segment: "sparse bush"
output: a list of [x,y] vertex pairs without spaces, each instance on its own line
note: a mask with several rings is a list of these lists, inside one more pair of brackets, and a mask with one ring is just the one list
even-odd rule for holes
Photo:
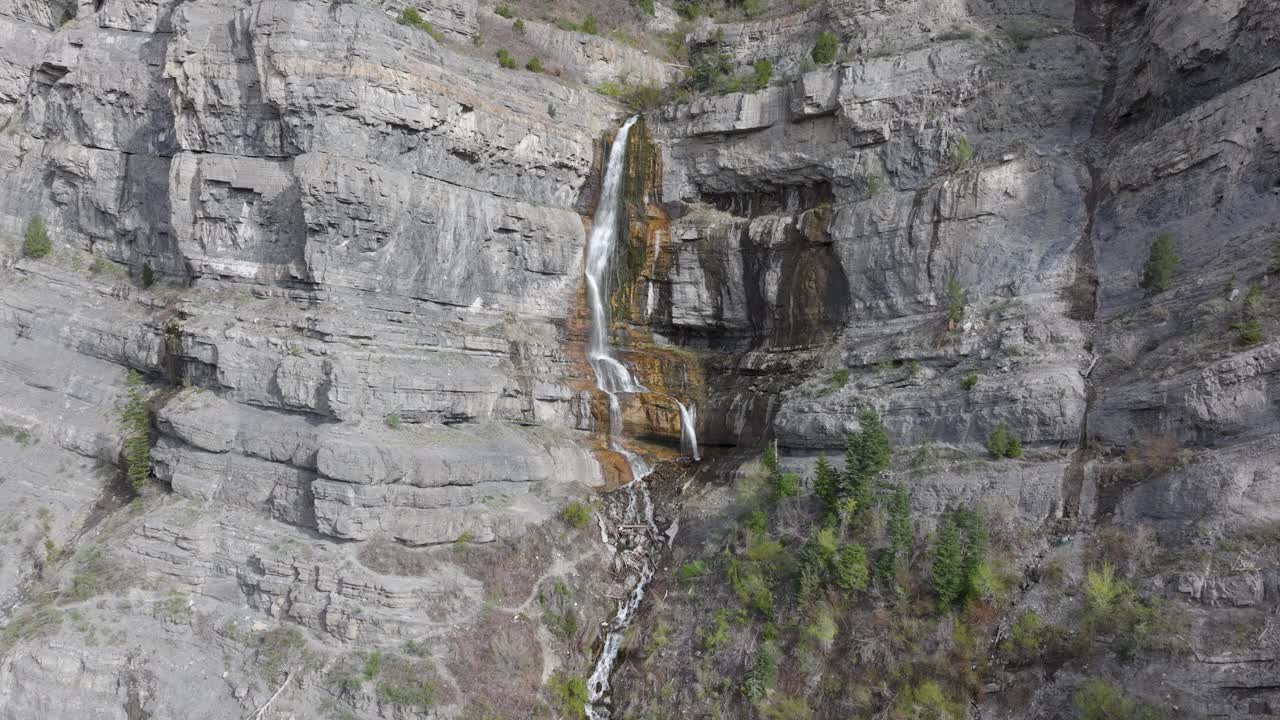
[[150,288],[154,283],[155,278],[153,268],[149,262],[145,262],[142,267],[141,276],[141,280],[143,288]]
[[1014,663],[1029,663],[1039,659],[1054,648],[1061,639],[1062,635],[1061,629],[1044,621],[1036,611],[1026,611],[1012,625],[1005,647],[1005,653]]
[[848,382],[850,373],[848,369],[843,369],[843,368],[833,373],[831,384],[833,388],[840,389],[846,386]]
[[954,277],[948,281],[947,289],[948,305],[948,329],[954,329],[963,319],[964,315],[965,297],[964,290],[960,283]]
[[873,197],[877,195],[880,190],[880,184],[881,182],[879,176],[871,175],[866,178],[868,196]]
[[483,45],[484,39],[482,34],[477,32],[471,36],[471,42],[474,47],[479,47]]
[[655,16],[656,12],[654,0],[632,0],[632,4],[645,14],[649,16]]
[[699,645],[704,652],[712,652],[727,640],[729,628],[727,611],[719,609],[713,617],[711,627],[698,630]]
[[543,621],[552,635],[566,642],[572,640],[576,634],[579,626],[579,618],[573,604],[573,594],[567,583],[561,580],[555,580],[539,594],[539,601],[543,609]]
[[543,65],[537,57],[532,57],[526,64],[526,70],[536,73],[542,73],[544,70]]
[[514,17],[515,13],[513,9],[507,4],[504,3],[497,6],[494,11],[497,15],[506,19],[510,19]]
[[30,218],[25,229],[23,247],[23,255],[32,258],[41,258],[47,256],[51,251],[52,247],[46,227],[41,216],[35,215]]
[[561,510],[560,515],[561,520],[573,528],[582,528],[590,521],[592,514],[591,506],[579,501],[572,501]]
[[1159,720],[1160,715],[1154,708],[1146,707],[1141,708],[1132,700],[1126,697],[1116,688],[1105,680],[1094,679],[1086,682],[1074,693],[1072,700],[1079,720]]
[[950,161],[952,169],[957,171],[965,168],[972,161],[974,154],[973,148],[966,136],[962,135],[952,144],[950,151]]
[[769,60],[765,59],[754,62],[754,84],[756,89],[765,89],[769,84],[773,70],[772,64]]
[[505,48],[500,48],[495,54],[498,60],[500,66],[506,69],[516,69],[517,65],[516,61]]
[[524,21],[521,19],[517,19],[513,22],[512,27],[513,31],[519,34],[524,34],[526,29]]
[[1159,476],[1176,468],[1182,463],[1182,447],[1176,438],[1168,435],[1158,435],[1144,434],[1139,437],[1137,444],[1126,451],[1125,458],[1135,479],[1144,480]]
[[412,7],[406,7],[397,19],[398,23],[418,29],[425,32],[437,42],[444,42],[444,34],[435,29],[433,25],[424,19],[416,8]]
[[380,650],[375,650],[367,655],[363,673],[366,680],[371,680],[378,675],[381,668],[382,660],[382,654]]
[[976,386],[978,379],[976,372],[971,372],[964,378],[963,378],[960,384],[965,391],[970,391]]
[[597,22],[593,14],[588,14],[583,20],[579,27],[580,32],[594,35],[599,33],[598,32]]
[[1140,286],[1154,294],[1162,293],[1169,288],[1178,260],[1174,250],[1174,240],[1171,234],[1161,233],[1152,244],[1148,259],[1145,264]]
[[705,563],[700,560],[681,565],[677,573],[677,579],[682,584],[688,583],[704,574],[705,570]]
[[761,716],[767,720],[811,720],[813,712],[808,703],[803,697],[785,696],[774,697],[761,708]]
[[397,654],[388,657],[381,665],[379,682],[376,687],[376,694],[380,700],[403,706],[427,709],[434,705],[436,688],[434,679],[435,669],[430,660],[423,657],[407,658]]
[[613,81],[603,81],[594,87],[596,93],[610,97],[616,98],[620,96],[622,92],[621,86],[617,83]]
[[387,427],[393,430],[397,430],[401,428],[402,421],[400,416],[395,413],[385,415],[384,422]]
[[810,54],[814,62],[820,65],[827,65],[835,61],[839,43],[838,39],[834,33],[830,31],[823,31],[818,37]]
[[1244,347],[1250,347],[1261,343],[1263,339],[1263,335],[1259,321],[1256,319],[1250,319],[1238,324],[1239,335],[1237,337],[1237,342]]
[[765,12],[764,0],[741,0],[740,7],[744,15],[749,18],[757,17]]
[[585,705],[590,700],[585,680],[580,677],[567,675],[557,672],[549,680],[549,688],[564,718],[585,718]]

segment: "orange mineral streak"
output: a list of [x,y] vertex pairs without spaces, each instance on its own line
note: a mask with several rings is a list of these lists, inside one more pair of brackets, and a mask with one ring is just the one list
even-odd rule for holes
[[[666,284],[675,260],[668,216],[653,199],[661,197],[661,161],[643,119],[631,131],[627,149],[626,218],[627,254],[615,260],[620,278],[609,298],[615,355],[630,367],[637,380],[652,392],[621,397],[625,437],[628,448],[659,462],[679,456],[680,414],[672,395],[687,403],[703,404],[704,368],[700,356],[682,348],[656,345],[647,315],[651,280],[656,283],[653,293]],[[585,279],[579,283],[574,309],[565,322],[566,353],[574,369],[570,385],[575,392],[590,396],[591,423],[595,428],[592,446],[610,487],[630,481],[630,470],[621,455],[607,448],[608,397],[597,389],[587,355],[588,314]],[[597,143],[594,175],[599,178],[609,146],[604,142]],[[589,234],[593,217],[583,215],[584,230]],[[662,318],[661,307],[654,314]]]

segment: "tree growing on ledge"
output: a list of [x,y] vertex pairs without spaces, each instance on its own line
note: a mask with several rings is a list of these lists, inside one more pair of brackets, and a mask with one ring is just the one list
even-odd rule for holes
[[838,40],[834,33],[830,31],[825,31],[818,36],[818,38],[811,52],[811,56],[815,63],[822,65],[826,65],[831,64],[835,60],[838,47]]
[[1164,292],[1169,287],[1178,259],[1174,252],[1174,239],[1170,234],[1161,233],[1152,244],[1149,257],[1144,266],[1143,275],[1140,286],[1154,294]]
[[25,230],[23,246],[23,253],[25,257],[39,258],[48,255],[51,250],[51,244],[45,224],[39,215],[35,215],[29,221]]

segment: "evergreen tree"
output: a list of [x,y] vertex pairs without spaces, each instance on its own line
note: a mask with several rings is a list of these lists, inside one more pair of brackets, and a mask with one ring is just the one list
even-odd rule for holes
[[913,529],[910,514],[910,495],[905,486],[899,484],[895,489],[889,505],[889,532],[893,549],[904,557],[909,557],[913,538]]
[[875,478],[887,469],[890,463],[892,452],[892,448],[886,431],[877,412],[873,408],[863,411],[860,417],[862,428],[861,434],[864,459],[865,471]]
[[856,516],[863,517],[873,507],[876,482],[889,465],[892,451],[887,433],[877,413],[871,408],[861,414],[860,421],[862,428],[858,434],[849,436],[846,451],[846,463],[843,480],[842,493],[856,501]]
[[895,554],[891,548],[881,549],[877,556],[875,566],[875,578],[878,585],[885,591],[896,591],[897,559]]
[[941,607],[945,608],[954,605],[961,596],[964,589],[964,579],[962,567],[963,558],[959,532],[952,517],[947,517],[937,536],[931,574],[932,585]]
[[1178,259],[1174,252],[1174,240],[1172,236],[1166,233],[1158,236],[1151,246],[1149,257],[1144,266],[1143,275],[1140,286],[1153,293],[1159,293],[1167,290],[1171,281]]
[[128,388],[126,403],[120,414],[124,433],[124,446],[127,476],[134,489],[141,489],[150,477],[151,466],[150,441],[151,420],[142,392],[143,380],[140,374],[131,369],[126,380]]
[[964,596],[970,598],[979,596],[975,584],[981,568],[985,564],[988,538],[985,522],[980,513],[972,510],[965,510],[957,513],[959,523],[964,531],[964,543],[961,567],[963,579]]
[[869,574],[866,554],[864,547],[855,543],[842,547],[836,559],[835,576],[836,584],[843,589],[851,591],[858,591],[866,589],[869,581]]
[[824,455],[820,455],[817,462],[814,481],[815,493],[823,504],[825,514],[829,517],[836,513],[840,489],[840,477],[836,470],[827,461]]
[[1009,450],[1009,438],[1006,427],[1004,422],[1000,422],[995,432],[989,438],[987,442],[986,447],[993,457],[998,459],[1006,456]]

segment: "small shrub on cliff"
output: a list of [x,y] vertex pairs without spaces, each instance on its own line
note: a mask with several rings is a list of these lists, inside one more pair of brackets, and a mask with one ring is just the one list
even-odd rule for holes
[[544,69],[542,64],[538,58],[534,57],[529,60],[526,64],[526,70],[536,73],[542,73]]
[[380,650],[375,650],[368,654],[366,660],[365,667],[363,672],[365,679],[371,680],[378,675],[381,668],[382,660],[382,654]]
[[526,30],[524,21],[521,19],[517,19],[513,22],[512,27],[513,31],[519,34],[524,34]]
[[590,506],[579,501],[572,501],[561,510],[560,515],[561,520],[573,528],[582,528],[590,521],[592,514]]
[[1250,347],[1258,344],[1262,342],[1263,336],[1260,324],[1257,319],[1250,319],[1234,325],[1233,328],[1239,330],[1237,341],[1242,347]]
[[594,35],[599,33],[596,19],[593,14],[588,14],[580,24],[579,29],[581,32]]
[[393,430],[397,430],[400,429],[402,421],[400,415],[393,413],[384,417],[384,422],[387,427]]
[[510,20],[515,14],[514,10],[508,5],[504,3],[497,6],[494,11],[499,16]]
[[35,215],[29,221],[24,232],[23,253],[25,257],[40,258],[49,254],[52,248],[45,224],[39,215]]
[[963,286],[954,277],[948,281],[947,289],[948,307],[948,330],[954,329],[962,321],[964,316],[965,296]]
[[826,65],[831,64],[835,60],[839,44],[838,39],[834,33],[830,31],[824,31],[819,35],[811,52],[811,56],[814,62],[820,65]]
[[498,60],[500,66],[506,69],[516,69],[517,65],[516,61],[505,48],[500,48],[495,54]]
[[964,378],[962,380],[960,384],[965,391],[971,391],[976,385],[978,378],[975,372],[971,372]]
[[1163,715],[1155,708],[1147,706],[1139,707],[1136,702],[1124,696],[1121,691],[1107,681],[1100,679],[1086,681],[1074,694],[1072,700],[1079,720],[1159,720]]
[[705,563],[700,560],[682,565],[679,569],[677,575],[678,581],[682,584],[688,583],[704,574],[705,570]]
[[754,71],[754,84],[757,89],[762,89],[768,86],[772,76],[773,66],[769,60],[760,60],[755,63],[753,67]]
[[1174,250],[1174,240],[1171,234],[1163,233],[1158,236],[1151,246],[1149,256],[1144,266],[1142,278],[1139,285],[1154,294],[1161,293],[1168,289],[1176,267],[1178,260]]
[[586,683],[581,677],[566,675],[556,671],[549,681],[548,686],[552,696],[559,708],[563,717],[568,718],[585,718],[585,707],[589,699]]
[[444,42],[444,34],[437,30],[421,16],[420,12],[415,7],[406,7],[397,19],[397,23],[412,27],[425,32],[438,42]]
[[953,170],[960,170],[964,168],[971,162],[974,155],[974,151],[972,146],[966,136],[961,135],[952,146],[950,150],[950,161]]
[[632,0],[632,4],[643,13],[649,16],[655,16],[656,12],[654,0]]
[[832,374],[832,388],[839,389],[845,387],[849,381],[849,369],[841,369]]

